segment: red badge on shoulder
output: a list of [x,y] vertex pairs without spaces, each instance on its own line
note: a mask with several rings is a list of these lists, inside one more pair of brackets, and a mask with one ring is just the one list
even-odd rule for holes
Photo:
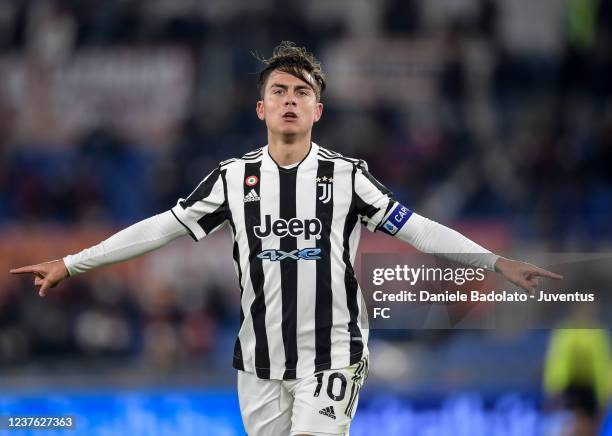
[[251,187],[257,184],[258,182],[258,177],[253,175],[251,176],[247,176],[245,179],[245,184],[250,187]]

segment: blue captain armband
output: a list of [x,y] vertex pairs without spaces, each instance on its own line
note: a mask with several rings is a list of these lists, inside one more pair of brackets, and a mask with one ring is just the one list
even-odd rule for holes
[[396,203],[391,212],[379,227],[379,230],[383,231],[383,232],[393,236],[401,229],[411,216],[413,212],[409,209],[399,203]]

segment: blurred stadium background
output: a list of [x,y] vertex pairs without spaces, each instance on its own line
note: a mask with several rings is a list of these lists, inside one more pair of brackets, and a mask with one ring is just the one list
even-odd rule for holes
[[[266,143],[265,127],[254,114],[258,65],[251,52],[268,56],[275,45],[286,38],[307,47],[321,59],[329,80],[324,117],[315,127],[314,141],[348,155],[367,159],[372,173],[383,181],[403,203],[426,216],[457,228],[478,242],[496,251],[606,252],[612,244],[612,4],[604,0],[311,0],[306,2],[197,0],[4,0],[0,2],[0,266],[4,269],[61,257],[95,243],[127,225],[172,207],[179,196],[185,196],[216,163]],[[188,237],[148,256],[71,279],[44,299],[38,298],[30,280],[0,273],[0,414],[68,414],[77,417],[77,434],[156,434],[243,435],[235,390],[235,372],[231,367],[231,353],[238,324],[239,292],[231,261],[229,234],[222,231],[195,245]],[[576,425],[589,434],[612,434],[608,415],[609,331],[553,339],[563,331],[381,331],[371,331],[372,367],[350,435],[534,435],[577,434]],[[363,233],[362,251],[394,251],[398,246],[390,237]],[[562,400],[574,381],[586,390],[576,397],[593,404],[585,411]]]

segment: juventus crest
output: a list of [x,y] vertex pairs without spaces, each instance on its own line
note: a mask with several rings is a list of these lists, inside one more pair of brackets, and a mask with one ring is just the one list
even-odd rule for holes
[[317,177],[316,179],[317,185],[317,189],[321,189],[320,193],[317,198],[323,203],[327,203],[331,200],[333,193],[333,178],[324,176],[322,177]]

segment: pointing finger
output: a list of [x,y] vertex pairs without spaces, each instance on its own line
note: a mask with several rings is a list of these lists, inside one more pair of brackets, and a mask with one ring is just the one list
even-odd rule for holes
[[37,269],[35,265],[30,265],[28,266],[21,267],[19,268],[11,269],[9,272],[13,274],[35,273],[38,271],[38,267]]
[[537,267],[536,267],[533,273],[539,276],[559,280],[563,279],[563,276],[553,272]]

